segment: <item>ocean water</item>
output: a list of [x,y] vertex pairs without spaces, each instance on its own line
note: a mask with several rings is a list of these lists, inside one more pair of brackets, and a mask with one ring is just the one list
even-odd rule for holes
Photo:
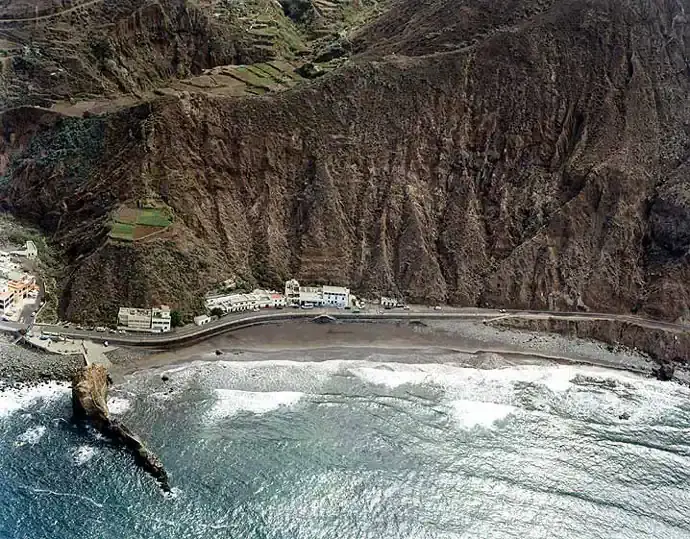
[[163,496],[153,480],[135,467],[130,456],[111,446],[92,431],[70,423],[69,388],[59,385],[0,395],[0,538],[236,538],[240,539],[481,538],[690,538],[690,389],[618,372],[585,367],[524,365],[490,370],[471,369],[452,364],[400,364],[374,355],[369,360],[204,362],[167,369],[171,381],[161,382],[161,370],[134,374],[112,394],[110,409],[144,437],[167,465],[174,488],[173,496]]

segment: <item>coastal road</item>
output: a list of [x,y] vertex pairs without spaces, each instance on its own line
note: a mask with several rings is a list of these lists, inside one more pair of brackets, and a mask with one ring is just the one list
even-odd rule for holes
[[[255,325],[288,320],[308,320],[320,315],[328,315],[340,320],[361,321],[410,320],[478,320],[490,322],[508,318],[535,319],[550,319],[602,321],[618,321],[650,329],[680,334],[690,331],[688,326],[634,316],[620,314],[529,311],[512,310],[508,311],[492,309],[446,307],[439,311],[429,307],[415,307],[408,310],[397,309],[389,310],[377,310],[373,309],[356,313],[351,311],[330,309],[317,309],[303,310],[289,309],[239,313],[226,316],[201,327],[188,326],[163,334],[120,334],[82,330],[49,325],[36,325],[35,330],[68,338],[92,340],[99,342],[108,341],[114,345],[156,348],[174,347],[195,342],[230,331]],[[16,323],[4,331],[18,331]]]

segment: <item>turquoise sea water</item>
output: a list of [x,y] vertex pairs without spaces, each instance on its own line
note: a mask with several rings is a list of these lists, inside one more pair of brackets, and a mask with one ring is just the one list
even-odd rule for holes
[[176,494],[164,498],[152,479],[134,467],[131,458],[87,430],[70,423],[69,389],[60,386],[0,395],[0,538],[279,538],[283,539],[436,538],[690,538],[690,389],[602,369],[561,366],[529,366],[480,371],[449,364],[400,364],[393,357],[372,355],[368,361],[347,361],[345,351],[337,361],[299,362],[255,355],[263,361],[200,363],[170,369],[170,382],[160,381],[161,370],[134,374],[112,394],[111,409],[147,440],[168,467]]

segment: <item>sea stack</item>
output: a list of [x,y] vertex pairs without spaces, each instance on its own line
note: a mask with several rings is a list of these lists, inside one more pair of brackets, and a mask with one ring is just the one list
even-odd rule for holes
[[74,377],[72,385],[72,395],[73,413],[76,420],[81,421],[88,421],[101,433],[114,442],[128,449],[133,455],[137,464],[156,479],[165,493],[171,491],[167,474],[159,458],[148,450],[146,446],[139,437],[123,424],[110,418],[107,403],[109,380],[107,369],[101,365],[89,365],[80,369]]

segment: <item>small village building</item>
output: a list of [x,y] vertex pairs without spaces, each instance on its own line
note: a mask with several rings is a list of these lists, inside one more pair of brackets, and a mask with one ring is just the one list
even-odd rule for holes
[[160,308],[153,308],[151,312],[151,330],[154,332],[169,332],[171,329],[171,311],[169,306],[165,305],[161,305]]
[[4,312],[11,306],[15,303],[15,294],[14,290],[10,290],[7,280],[0,279],[0,311]]
[[271,292],[270,296],[271,298],[271,306],[275,308],[281,308],[286,306],[286,300],[285,296],[277,292]]
[[311,305],[316,307],[320,307],[324,305],[323,291],[322,287],[312,287],[300,286],[299,294],[298,299],[298,305],[302,306],[307,305]]
[[216,309],[220,309],[225,313],[231,313],[240,312],[262,308],[267,308],[281,306],[285,306],[285,298],[279,292],[256,289],[251,294],[240,293],[225,295],[215,295],[206,297],[206,306],[209,311]]
[[38,256],[38,251],[36,246],[34,242],[30,240],[29,239],[26,243],[26,257],[30,259],[34,259]]
[[14,293],[15,302],[26,298],[32,291],[37,289],[35,282],[35,277],[17,272],[10,272],[9,274],[8,289]]
[[145,309],[125,307],[120,308],[118,314],[118,326],[124,329],[135,331],[162,332],[169,332],[171,329],[171,311],[169,306],[163,305],[159,307],[150,309]]
[[13,255],[25,257],[29,259],[35,259],[39,253],[35,244],[32,240],[28,240],[25,245],[25,249],[21,250],[13,251],[9,253],[1,253],[4,255]]
[[137,308],[121,307],[118,314],[118,325],[127,329],[145,331],[151,330],[151,318],[152,314],[150,309],[141,309]]
[[292,306],[299,305],[300,297],[300,286],[298,281],[294,279],[290,279],[285,284],[285,294],[286,304]]
[[351,298],[350,289],[343,287],[326,285],[318,286],[301,286],[297,280],[293,279],[286,282],[285,289],[285,294],[286,304],[292,306],[297,306],[312,305],[316,307],[336,307],[343,308],[351,305]]
[[265,290],[255,289],[250,296],[254,296],[255,303],[254,308],[267,308],[272,306],[272,302],[270,293]]
[[326,306],[343,308],[350,305],[350,291],[348,288],[324,285],[322,288],[323,299]]
[[194,317],[194,321],[195,325],[200,326],[206,325],[207,324],[211,322],[211,318],[209,316],[205,315],[202,315]]

